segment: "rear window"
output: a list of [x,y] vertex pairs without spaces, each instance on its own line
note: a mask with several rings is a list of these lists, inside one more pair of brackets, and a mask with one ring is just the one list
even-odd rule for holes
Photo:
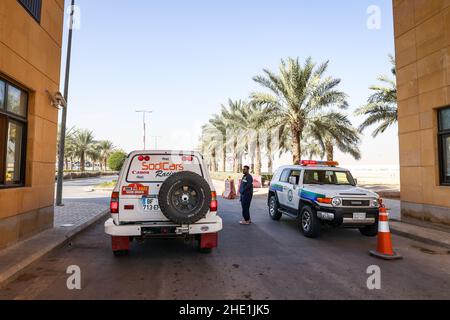
[[203,176],[200,159],[194,155],[178,155],[156,154],[142,154],[140,155],[135,155],[132,159],[129,166],[126,180],[131,183],[148,182],[162,182],[170,176],[175,173],[183,171],[190,171]]

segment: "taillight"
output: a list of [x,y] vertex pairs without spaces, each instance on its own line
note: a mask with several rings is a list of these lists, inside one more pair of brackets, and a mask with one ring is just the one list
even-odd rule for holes
[[217,194],[214,190],[212,193],[211,191],[211,196],[210,211],[213,212],[217,212],[218,208]]
[[119,213],[119,192],[113,192],[111,197],[110,206],[110,210],[112,214],[116,214]]

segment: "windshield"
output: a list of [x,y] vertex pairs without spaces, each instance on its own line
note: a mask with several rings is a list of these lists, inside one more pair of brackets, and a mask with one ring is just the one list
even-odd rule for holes
[[321,170],[306,170],[304,174],[304,184],[317,185],[350,185],[354,186],[356,184],[350,172],[346,171]]

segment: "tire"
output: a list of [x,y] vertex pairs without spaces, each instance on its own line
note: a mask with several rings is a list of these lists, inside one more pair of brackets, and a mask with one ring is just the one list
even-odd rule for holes
[[212,252],[212,248],[198,248],[198,251],[203,254],[211,254]]
[[360,233],[365,236],[370,237],[376,237],[378,234],[378,224],[374,224],[374,225],[367,226],[362,228],[359,228]]
[[310,238],[316,238],[320,235],[321,229],[322,226],[320,221],[317,217],[313,209],[309,206],[304,206],[301,211],[299,219],[299,227],[304,236]]
[[115,257],[119,257],[128,256],[129,252],[128,250],[120,250],[116,251],[113,251],[113,253]]
[[161,186],[158,197],[161,211],[168,219],[178,224],[191,224],[196,222],[205,217],[209,210],[211,201],[211,190],[207,181],[202,177],[195,173],[186,171],[173,174]]
[[277,221],[278,221],[281,219],[282,215],[282,213],[278,211],[279,209],[279,204],[276,196],[274,195],[272,195],[269,199],[269,214],[272,220]]

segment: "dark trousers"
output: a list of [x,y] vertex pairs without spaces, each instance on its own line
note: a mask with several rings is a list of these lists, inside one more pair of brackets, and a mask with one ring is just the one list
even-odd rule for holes
[[250,208],[252,200],[252,196],[241,196],[242,214],[245,221],[249,221],[251,220],[250,213]]

